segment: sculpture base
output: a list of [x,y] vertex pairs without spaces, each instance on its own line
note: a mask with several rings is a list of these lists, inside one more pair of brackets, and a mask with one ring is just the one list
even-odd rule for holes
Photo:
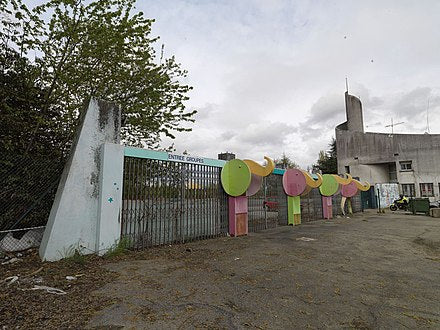
[[300,196],[289,196],[287,197],[288,201],[288,224],[291,225],[297,225],[301,224],[301,217],[300,200]]
[[332,219],[332,197],[322,196],[322,203],[323,215],[324,219]]
[[229,205],[229,234],[236,237],[246,235],[248,234],[248,213],[247,196],[239,196],[237,197],[229,197],[228,201]]

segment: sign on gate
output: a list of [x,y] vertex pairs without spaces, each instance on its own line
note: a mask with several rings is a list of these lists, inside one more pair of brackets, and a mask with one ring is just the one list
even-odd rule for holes
[[187,163],[194,164],[198,164],[216,167],[223,167],[226,162],[224,160],[220,160],[208,158],[186,155],[182,155],[164,152],[142,149],[131,147],[125,147],[124,154],[126,157],[130,157],[151,159],[167,161]]

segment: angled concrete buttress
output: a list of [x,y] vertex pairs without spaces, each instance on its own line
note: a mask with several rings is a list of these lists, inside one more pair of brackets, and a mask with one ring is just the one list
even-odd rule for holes
[[120,144],[121,110],[116,105],[92,98],[87,108],[81,116],[79,127],[76,138],[72,146],[71,153],[62,175],[41,244],[39,252],[43,260],[54,261],[70,256],[77,250],[83,254],[99,252],[109,247],[119,238],[120,228],[119,218],[122,195],[123,148]]

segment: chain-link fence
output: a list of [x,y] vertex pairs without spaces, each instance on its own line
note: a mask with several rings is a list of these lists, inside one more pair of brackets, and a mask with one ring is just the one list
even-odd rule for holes
[[[30,155],[14,155],[2,153],[0,159],[0,181],[2,184],[2,189],[0,192],[0,250],[11,251],[16,251],[26,249],[22,248],[30,245],[35,246],[36,242],[42,239],[40,233],[48,218],[62,170],[64,165],[64,160],[56,160],[49,157]],[[37,227],[36,229],[29,229]]]
[[0,240],[0,252],[11,252],[22,251],[30,248],[39,246],[43,235],[45,226],[40,226],[38,227],[28,228],[0,231],[0,237],[2,237]]

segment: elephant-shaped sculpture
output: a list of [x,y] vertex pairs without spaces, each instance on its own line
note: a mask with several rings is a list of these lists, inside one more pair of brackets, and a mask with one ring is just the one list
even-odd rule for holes
[[298,169],[287,169],[283,175],[283,186],[284,190],[287,195],[288,205],[288,225],[297,225],[301,224],[300,196],[305,196],[310,192],[312,188],[316,188],[320,186],[322,182],[322,176],[318,174],[316,180],[306,171]]
[[330,219],[333,217],[332,206],[332,196],[336,194],[340,191],[341,187],[350,184],[353,180],[350,174],[346,174],[344,178],[334,174],[324,174],[322,177],[322,183],[319,188],[322,198],[323,217],[326,219]]
[[370,189],[370,185],[368,182],[364,182],[363,184],[357,180],[353,179],[352,180],[349,184],[341,186],[341,196],[342,194],[341,203],[341,210],[343,215],[345,215],[345,204],[347,201],[347,210],[350,215],[354,212],[352,210],[351,197],[355,196],[359,191],[367,191]]
[[269,175],[275,167],[273,160],[268,157],[264,157],[267,165],[263,166],[254,161],[246,159],[247,160],[234,159],[227,162],[223,167],[221,173],[221,182],[224,190],[229,196],[228,200],[229,208],[229,235],[234,236],[248,235],[248,202],[247,197],[256,194],[261,187],[263,177]]

